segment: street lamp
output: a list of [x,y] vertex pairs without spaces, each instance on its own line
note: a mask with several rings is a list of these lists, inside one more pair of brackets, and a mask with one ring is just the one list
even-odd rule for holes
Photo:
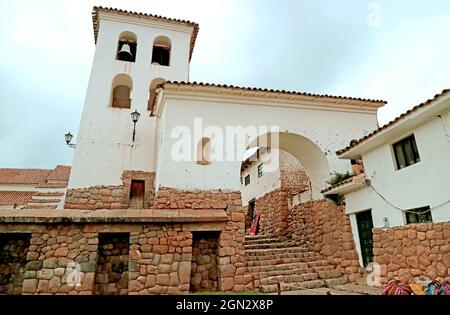
[[131,117],[134,125],[133,134],[133,140],[132,140],[134,143],[135,139],[136,128],[136,123],[137,123],[139,119],[141,114],[136,110],[135,111],[131,113]]
[[65,140],[67,145],[71,148],[76,148],[76,144],[72,144],[71,142],[73,138],[73,136],[69,131],[66,135],[65,133]]

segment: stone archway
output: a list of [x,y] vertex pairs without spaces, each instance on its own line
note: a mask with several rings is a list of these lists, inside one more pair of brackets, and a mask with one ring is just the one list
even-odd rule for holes
[[311,181],[313,199],[322,199],[323,197],[321,191],[326,188],[326,182],[329,178],[330,174],[330,168],[328,160],[325,154],[320,147],[311,140],[304,136],[295,133],[283,132],[277,132],[260,135],[249,143],[248,148],[251,148],[265,146],[272,148],[276,148],[287,152],[294,156],[302,165],[305,171],[308,175]]
[[[290,232],[291,220],[290,207],[293,203],[293,195],[297,194],[298,201],[301,193],[301,199],[307,198],[301,202],[323,199],[321,192],[324,188],[329,175],[329,163],[321,148],[306,137],[294,133],[282,132],[280,133],[262,134],[250,142],[249,148],[258,148],[254,154],[242,163],[247,167],[241,167],[241,175],[243,202],[246,211],[247,229],[249,228],[249,222],[253,220],[252,214],[259,213],[259,231],[274,236],[287,236]],[[294,176],[295,181],[302,177],[307,183],[305,188],[304,185],[287,185],[287,173],[283,165],[283,157],[288,155],[302,167],[293,171],[292,175],[297,173],[301,176]],[[251,173],[252,177],[250,184],[246,182]],[[298,188],[294,194],[292,187]],[[259,169],[263,165],[264,171]],[[249,208],[253,205],[253,211]],[[258,166],[258,172],[255,171]],[[252,200],[253,204],[248,201]]]

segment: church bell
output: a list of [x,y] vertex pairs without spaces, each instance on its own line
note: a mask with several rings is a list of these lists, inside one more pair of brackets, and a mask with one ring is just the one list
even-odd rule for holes
[[131,49],[129,44],[128,43],[124,43],[121,48],[119,52],[119,54],[126,54],[130,56],[131,58],[132,56]]

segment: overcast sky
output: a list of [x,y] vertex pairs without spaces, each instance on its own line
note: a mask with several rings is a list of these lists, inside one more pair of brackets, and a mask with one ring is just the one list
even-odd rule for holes
[[191,63],[190,81],[209,82],[351,96],[386,100],[390,103],[379,111],[378,117],[381,125],[450,86],[450,0],[417,1],[399,0],[368,1],[362,0],[160,0],[106,1],[18,0],[10,1],[0,0],[0,37],[2,41],[0,52],[0,167],[23,167],[52,168],[58,164],[71,165],[74,151],[65,145],[63,134],[69,130],[76,135],[81,114],[94,51],[91,10],[94,4],[191,20],[200,23],[200,31]]

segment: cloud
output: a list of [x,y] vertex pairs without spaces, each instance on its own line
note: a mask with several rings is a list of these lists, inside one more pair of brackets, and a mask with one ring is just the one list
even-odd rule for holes
[[187,1],[183,0],[123,1],[116,0],[88,1],[15,0],[0,2],[0,37],[4,39],[0,56],[0,167],[53,167],[57,164],[71,164],[73,152],[65,146],[63,135],[69,130],[76,134],[81,114],[95,48],[93,37],[91,13],[92,6],[100,5],[191,20],[200,23],[200,31],[191,64],[190,80],[362,97],[381,98],[391,103],[379,112],[380,121],[385,122],[450,85],[450,67],[448,33],[450,29],[450,3],[444,0],[431,2],[393,1],[375,1],[381,9],[380,27],[371,27],[367,23],[368,14],[367,5],[373,1],[350,0],[343,2],[328,0],[229,0],[215,1],[205,0]]

